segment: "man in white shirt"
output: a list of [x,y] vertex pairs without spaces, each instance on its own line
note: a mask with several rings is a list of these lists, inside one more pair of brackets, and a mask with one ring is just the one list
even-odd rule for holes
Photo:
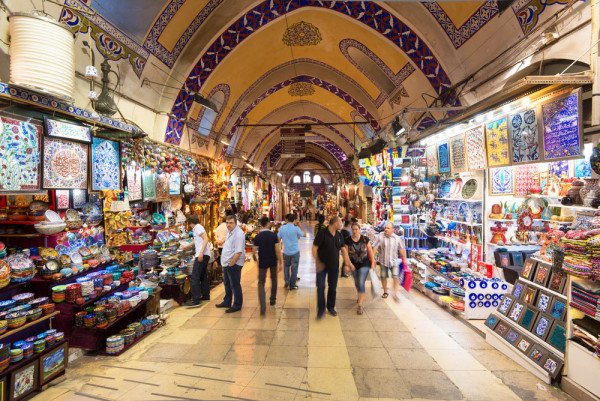
[[387,299],[387,279],[392,275],[394,291],[392,294],[394,300],[398,303],[399,299],[397,293],[399,288],[400,261],[406,259],[404,240],[394,233],[394,227],[392,222],[387,222],[385,226],[384,232],[378,234],[373,242],[372,247],[374,251],[378,249],[378,256],[377,260],[380,265],[380,276],[384,292],[382,297]]
[[197,215],[190,215],[187,220],[189,226],[192,230],[195,246],[195,255],[193,269],[191,279],[192,299],[185,303],[186,307],[192,308],[201,306],[201,300],[210,300],[210,291],[207,270],[211,250],[209,244],[209,239],[205,229],[200,223]]
[[241,285],[241,272],[245,258],[245,235],[241,228],[236,223],[236,218],[231,215],[226,217],[226,222],[228,234],[223,246],[221,257],[221,263],[223,267],[223,281],[225,289],[225,296],[222,303],[215,305],[219,308],[228,308],[225,313],[232,313],[241,310],[243,302],[243,297]]

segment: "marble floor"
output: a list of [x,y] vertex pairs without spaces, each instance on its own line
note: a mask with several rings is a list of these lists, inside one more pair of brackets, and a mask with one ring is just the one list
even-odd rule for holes
[[570,400],[569,396],[557,388],[544,384],[511,360],[488,345],[482,337],[417,291],[402,291],[399,304],[390,299],[372,301],[368,292],[363,316],[356,315],[356,293],[352,279],[344,278],[338,282],[337,317],[327,315],[317,322],[314,265],[310,251],[313,235],[301,240],[300,278],[299,289],[291,292],[284,289],[281,277],[276,307],[268,307],[266,316],[260,316],[257,288],[257,265],[248,261],[243,270],[244,305],[242,311],[228,315],[213,305],[222,301],[223,285],[213,289],[210,302],[196,309],[177,308],[171,311],[167,324],[118,357],[83,356],[69,366],[65,379],[32,399],[36,401],[63,400],[334,400],[402,400],[415,399],[440,400]]

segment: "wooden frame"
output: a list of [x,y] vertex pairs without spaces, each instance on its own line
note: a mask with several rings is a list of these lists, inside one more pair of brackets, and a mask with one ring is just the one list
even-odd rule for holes
[[555,320],[551,328],[547,337],[547,343],[559,351],[564,354],[566,349],[566,332],[565,323],[561,322],[562,321]]
[[539,365],[544,358],[548,355],[548,351],[543,347],[536,343],[532,343],[534,344],[532,345],[527,353],[528,358],[532,360],[534,362]]
[[550,265],[542,263],[538,263],[538,265],[536,269],[535,275],[531,281],[544,287],[545,287],[549,280],[551,275],[552,270]]
[[[581,158],[583,155],[583,149],[584,145],[583,140],[583,127],[582,116],[583,112],[582,103],[581,88],[578,88],[567,93],[556,96],[539,106],[539,110],[540,121],[542,128],[542,137],[541,143],[543,151],[543,155],[544,161],[549,162]],[[547,135],[555,133],[546,126],[545,115],[553,102],[554,103],[574,95],[578,96],[577,97],[578,115],[577,128],[579,151],[577,155],[571,155],[563,157],[549,157],[546,155],[547,141]],[[561,136],[563,135],[558,135],[554,134],[554,136]]]
[[535,273],[537,265],[537,261],[530,259],[532,258],[527,258],[523,266],[523,269],[521,273],[521,277],[527,280],[531,280]]
[[544,313],[549,313],[550,309],[551,304],[552,306],[554,296],[550,293],[546,291],[542,290],[538,293],[538,297],[535,303],[536,308],[541,312]]
[[548,283],[547,288],[558,293],[563,294],[565,293],[566,282],[567,276],[553,271],[550,279]]
[[[65,343],[42,356],[39,360],[40,361],[39,378],[40,385],[44,385],[66,370],[68,363],[68,342]],[[59,364],[55,367],[52,366],[57,363]],[[62,365],[61,362],[61,356],[62,358]]]
[[35,359],[35,360],[19,369],[12,372],[10,376],[9,401],[16,401],[24,398],[34,392],[39,388],[39,359]]
[[493,314],[489,314],[491,315],[486,319],[485,324],[486,326],[492,330],[494,330],[497,325],[501,320],[500,317],[497,316]]
[[539,290],[537,287],[531,286],[526,286],[526,287],[523,292],[523,294],[521,298],[523,302],[527,305],[534,305],[535,302],[538,294]]
[[511,306],[510,311],[507,315],[509,319],[510,319],[515,322],[519,322],[522,313],[526,306],[526,304],[525,303],[518,300],[515,300]]
[[508,332],[510,328],[509,324],[506,322],[502,320],[500,320],[496,326],[494,330],[497,334],[504,338],[504,337]]
[[520,252],[512,252],[510,253],[511,257],[511,261],[513,266],[522,266],[524,261],[523,256],[524,255]]
[[512,297],[514,296],[508,294],[504,294],[503,298],[499,301],[499,305],[497,309],[498,312],[506,316],[508,315],[508,313],[512,308],[512,306],[515,301],[515,297]]
[[529,331],[530,331],[538,317],[539,311],[536,307],[530,305],[526,305],[524,311],[521,312],[520,318],[518,322],[519,326]]
[[552,353],[548,352],[539,364],[542,368],[548,372],[553,379],[556,378],[561,370],[564,363],[561,359]]
[[507,342],[514,346],[515,346],[515,343],[519,340],[520,336],[519,331],[513,328],[509,328],[509,329],[504,338]]
[[528,354],[534,344],[534,341],[530,338],[526,336],[522,335],[520,339],[518,339],[515,345],[516,349],[527,356]]
[[512,295],[517,299],[521,299],[521,298],[526,287],[526,285],[522,282],[518,280],[514,283]]
[[[554,318],[547,314],[539,313],[531,330],[532,334],[543,341],[545,341],[549,333],[553,323]],[[540,328],[542,320],[547,322],[545,329],[543,329],[543,333]]]
[[555,297],[552,302],[548,309],[548,314],[557,320],[564,321],[565,319],[568,307],[568,302],[561,298]]
[[[71,208],[71,190],[67,189],[59,189],[55,190],[55,201],[56,209],[59,210],[66,210],[70,208]],[[59,199],[63,196],[65,196],[65,194],[67,198],[67,202],[66,206],[60,204]]]
[[[88,190],[89,181],[89,177],[91,169],[91,164],[90,157],[91,151],[89,145],[84,143],[71,141],[54,137],[44,136],[42,142],[41,162],[42,168],[42,178],[41,185],[44,190],[53,189],[75,189]],[[68,151],[73,151],[72,148],[78,148],[81,152],[85,152],[85,157],[82,163],[85,162],[85,181],[78,186],[70,185],[65,185],[64,179],[62,183],[61,181],[62,186],[54,186],[50,181],[48,187],[45,182],[48,176],[52,176],[48,171],[46,164],[46,149],[51,142],[56,142],[71,145],[72,149],[68,149]],[[50,155],[48,160],[51,165],[53,160]],[[72,169],[71,163],[67,165],[68,169]],[[63,151],[61,148],[57,154]]]

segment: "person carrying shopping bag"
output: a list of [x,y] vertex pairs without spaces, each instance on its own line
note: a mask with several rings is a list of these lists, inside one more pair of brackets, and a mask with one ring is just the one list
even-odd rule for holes
[[346,244],[348,248],[348,255],[351,262],[354,267],[353,274],[358,295],[357,302],[358,304],[357,311],[358,316],[363,314],[363,302],[365,295],[365,283],[370,269],[376,270],[376,265],[373,250],[368,238],[361,234],[360,225],[354,222],[351,227],[352,235],[346,239]]
[[400,282],[400,262],[406,259],[404,240],[394,233],[394,228],[393,223],[387,222],[385,226],[384,232],[378,234],[375,238],[372,246],[374,250],[378,250],[378,262],[380,265],[380,275],[384,293],[381,298],[388,298],[387,287],[387,279],[391,276],[393,280],[393,289],[392,296],[395,301],[399,303],[398,293]]

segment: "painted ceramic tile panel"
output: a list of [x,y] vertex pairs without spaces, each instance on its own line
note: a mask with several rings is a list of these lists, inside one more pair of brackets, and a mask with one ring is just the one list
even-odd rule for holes
[[438,173],[437,149],[436,145],[432,145],[432,146],[427,147],[427,167],[428,175],[437,175]]
[[537,182],[538,172],[538,164],[527,164],[525,165],[520,165],[514,166],[515,180],[515,196],[524,196],[528,194],[531,187]]
[[120,177],[120,156],[119,143],[98,138],[93,138],[92,147],[92,191],[103,190],[112,190],[121,188]]
[[172,195],[180,195],[181,193],[181,174],[179,173],[171,173],[169,176],[169,194]]
[[64,210],[69,208],[70,192],[69,190],[56,190],[56,208],[60,210]]
[[450,156],[449,143],[447,139],[440,141],[437,145],[438,155],[439,173],[445,173],[450,172]]
[[155,176],[156,196],[157,200],[165,200],[169,199],[169,179],[168,175],[163,173],[164,174],[158,174]]
[[507,118],[504,118],[485,124],[487,158],[488,166],[491,167],[504,166],[510,164],[509,142],[508,131]]
[[13,386],[13,398],[17,398],[31,391],[34,387],[36,382],[35,377],[36,371],[34,363],[32,365],[16,373]]
[[591,178],[591,170],[592,172],[590,161],[586,158],[582,159],[579,159],[575,161],[575,174],[577,178]]
[[47,133],[49,136],[72,140],[86,142],[88,143],[92,141],[91,128],[87,126],[69,123],[46,118],[45,121]]
[[88,153],[88,145],[49,137],[44,137],[44,144],[43,167],[43,187],[57,189],[87,189]]
[[504,167],[492,168],[489,170],[490,188],[490,195],[509,195],[514,194],[514,186],[513,167],[511,166]]
[[485,139],[483,126],[477,126],[465,132],[465,146],[467,158],[468,168],[469,171],[485,169],[486,167]]
[[138,200],[142,199],[142,171],[138,168],[132,166],[128,166],[127,169],[128,196],[130,201]]
[[73,208],[76,209],[81,209],[86,202],[86,194],[84,191],[80,190],[73,190]]
[[542,105],[544,157],[547,160],[581,156],[582,152],[582,136],[579,128],[580,122],[579,111],[579,93],[575,93],[566,97],[552,101]]
[[33,191],[40,190],[41,182],[41,165],[40,161],[41,147],[41,140],[43,129],[42,124],[24,121],[17,116],[0,115],[1,126],[0,130],[0,192],[7,191],[15,192],[22,191]]
[[151,170],[145,169],[147,170],[143,170],[142,178],[143,196],[143,201],[150,201],[156,199],[156,189],[154,175]]
[[510,123],[512,135],[512,141],[513,163],[528,163],[540,160],[540,150],[538,126],[535,110],[525,110],[527,111],[510,116]]
[[548,176],[552,178],[560,179],[569,178],[569,161],[558,161],[556,162],[552,162],[548,163]]
[[451,159],[451,171],[455,173],[466,172],[465,142],[465,137],[463,133],[450,139]]

